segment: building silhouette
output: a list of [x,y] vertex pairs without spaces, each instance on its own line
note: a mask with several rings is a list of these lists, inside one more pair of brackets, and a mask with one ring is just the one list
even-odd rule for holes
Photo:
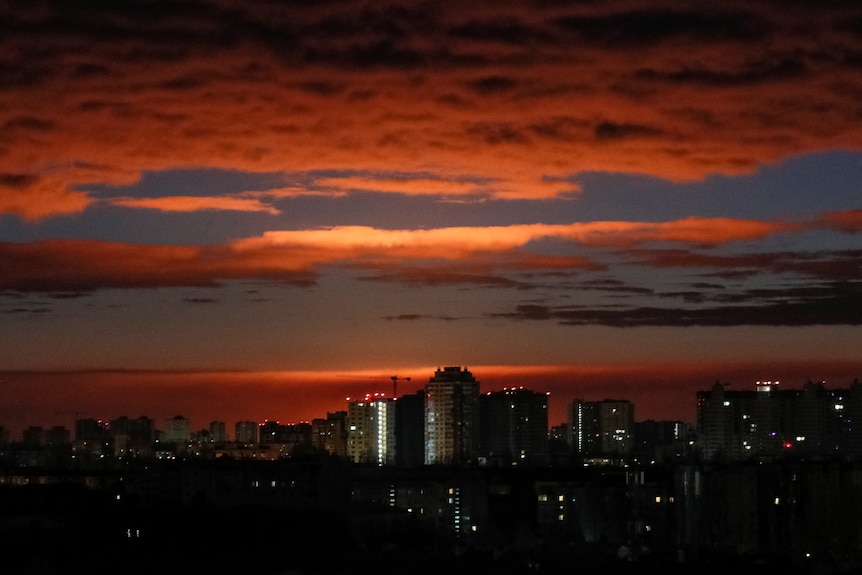
[[259,426],[257,422],[249,421],[238,421],[235,425],[235,442],[243,444],[254,444],[258,443],[259,435]]
[[710,390],[697,392],[697,424],[700,454],[706,460],[739,460],[754,457],[795,456],[837,454],[847,457],[862,455],[862,386],[857,380],[846,389],[827,389],[823,382],[808,382],[800,389],[782,389],[778,381],[758,381],[751,390],[730,390],[727,384],[715,383]]
[[178,415],[168,420],[166,429],[164,435],[165,442],[179,444],[186,443],[190,440],[191,434],[190,421],[185,417]]
[[398,398],[395,405],[396,463],[399,467],[416,467],[424,464],[425,441],[425,393],[424,389],[413,394],[405,395]]
[[209,441],[213,443],[225,443],[228,439],[225,422],[219,421],[212,421],[209,426]]
[[485,393],[480,396],[480,456],[490,463],[506,464],[535,462],[539,456],[543,456],[547,453],[548,437],[548,394],[531,391],[520,387]]
[[316,418],[312,420],[312,445],[313,449],[320,453],[326,453],[333,456],[340,457],[347,457],[347,411],[342,410],[326,414],[326,418]]
[[155,422],[150,418],[142,416],[132,420],[125,415],[111,420],[108,426],[108,432],[110,439],[113,443],[113,451],[116,456],[146,457],[152,454],[155,437]]

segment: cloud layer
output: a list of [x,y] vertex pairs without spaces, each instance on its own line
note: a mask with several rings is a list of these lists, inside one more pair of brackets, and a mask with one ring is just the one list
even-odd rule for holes
[[[713,173],[740,173],[794,154],[839,148],[859,150],[862,139],[862,99],[860,8],[853,2],[834,2],[819,6],[763,0],[743,4],[658,2],[461,4],[408,2],[268,4],[215,0],[172,4],[137,1],[74,6],[57,0],[37,3],[9,1],[0,5],[4,30],[0,46],[0,212],[31,220],[83,211],[95,201],[87,184],[131,183],[143,172],[182,167],[219,167],[255,171],[347,170],[368,173],[401,170],[400,178],[333,177],[320,183],[339,189],[517,198],[550,197],[573,189],[565,179],[584,170],[631,171],[675,179],[697,179]],[[124,205],[166,209],[264,209],[252,203],[127,200]]]

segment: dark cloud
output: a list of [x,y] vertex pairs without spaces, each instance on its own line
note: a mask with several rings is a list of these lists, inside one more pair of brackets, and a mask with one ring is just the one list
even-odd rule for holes
[[566,16],[553,21],[558,27],[586,43],[597,43],[608,48],[623,49],[653,45],[677,38],[685,38],[702,42],[751,42],[764,39],[771,33],[771,25],[755,13],[743,12],[678,11],[662,9],[657,9],[590,16]]
[[513,78],[501,76],[488,76],[467,82],[467,84],[470,89],[480,94],[484,95],[511,91],[519,85],[518,80]]
[[633,261],[656,268],[702,268],[704,275],[719,277],[742,277],[767,273],[800,275],[815,278],[852,281],[862,276],[862,250],[782,252],[767,252],[740,254],[717,254],[685,250],[665,249],[638,249],[629,251],[628,255],[633,257]]
[[460,318],[449,316],[439,316],[424,314],[401,314],[394,316],[385,316],[384,319],[388,321],[412,321],[429,319],[434,320],[451,321],[455,321]]
[[530,289],[532,285],[499,275],[475,273],[445,269],[440,270],[421,268],[415,268],[359,277],[363,281],[393,282],[416,285],[435,286],[473,286]]
[[601,141],[614,140],[620,140],[634,138],[654,137],[662,134],[662,130],[650,126],[628,123],[618,123],[605,121],[600,123],[595,126],[594,132],[596,139]]
[[10,188],[25,188],[33,185],[39,180],[38,176],[32,174],[14,173],[0,173],[0,186]]
[[488,122],[468,124],[465,129],[466,134],[479,139],[485,143],[491,145],[512,144],[510,143],[523,144],[528,143],[528,139],[523,131],[515,123],[501,122],[494,123]]
[[729,70],[712,69],[701,67],[690,67],[669,71],[646,69],[639,70],[636,74],[638,78],[646,80],[655,80],[677,84],[699,84],[712,87],[753,85],[776,81],[802,78],[808,71],[808,66],[804,60],[798,57],[787,55],[773,60],[751,63],[747,63],[744,68]]
[[51,308],[33,308],[15,307],[17,308],[4,309],[0,310],[0,312],[7,314],[13,315],[20,314],[36,314],[38,315],[52,312]]
[[628,285],[619,280],[611,279],[596,279],[578,283],[578,288],[581,289],[619,294],[646,295],[652,294],[654,290],[643,287]]
[[766,304],[760,301],[766,293],[748,293],[745,298],[750,302],[757,299],[758,303],[704,307],[653,307],[643,306],[610,308],[556,307],[537,305],[519,305],[514,312],[491,314],[496,317],[518,320],[550,320],[565,325],[600,325],[614,327],[636,327],[651,326],[674,327],[709,326],[743,326],[748,325],[771,326],[842,325],[862,325],[862,283],[841,283],[805,289],[769,290]]
[[213,298],[199,297],[194,297],[190,298],[184,298],[182,301],[186,303],[199,304],[207,304],[218,303],[219,300]]
[[469,40],[477,42],[486,42],[524,46],[535,42],[548,41],[548,36],[542,30],[514,19],[508,20],[472,20],[451,28],[448,33],[455,38]]
[[54,122],[33,116],[24,115],[11,118],[0,128],[0,134],[11,131],[15,131],[19,130],[23,131],[42,132],[49,131],[55,127]]
[[588,131],[590,124],[586,121],[571,117],[555,117],[546,121],[535,123],[529,126],[530,133],[545,139],[564,141],[574,141],[582,137],[584,133]]
[[[51,240],[26,244],[0,242],[0,291],[47,292],[64,299],[108,288],[215,287],[230,279],[260,279],[302,287],[313,285],[316,277],[304,261],[285,265],[290,259],[290,254],[278,254],[263,250],[254,254],[238,254],[229,249],[217,247],[156,246],[109,243],[95,241]],[[256,261],[251,263],[246,260],[250,257]]]

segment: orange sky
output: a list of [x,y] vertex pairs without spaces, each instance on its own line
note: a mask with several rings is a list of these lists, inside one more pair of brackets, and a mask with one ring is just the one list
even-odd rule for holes
[[[377,392],[392,395],[391,375],[399,375],[397,392],[400,396],[421,389],[439,366],[402,366],[390,369],[339,372],[195,372],[146,371],[0,372],[0,399],[3,406],[0,412],[5,427],[16,433],[30,425],[65,425],[72,429],[75,417],[106,418],[147,416],[154,419],[158,428],[177,414],[190,418],[194,429],[206,429],[211,421],[225,421],[231,431],[236,421],[278,420],[284,423],[306,421],[346,408],[346,398]],[[573,397],[595,402],[607,398],[631,400],[634,404],[636,420],[661,419],[695,422],[696,392],[708,389],[715,380],[734,385],[727,379],[709,379],[717,371],[733,379],[761,372],[764,380],[779,381],[782,374],[804,382],[806,373],[841,374],[849,367],[821,362],[799,362],[783,365],[741,364],[728,371],[727,365],[685,364],[670,366],[666,364],[553,366],[466,366],[480,382],[482,393],[518,386],[549,393],[549,424],[556,425],[567,421],[567,406]],[[847,388],[850,382],[825,378],[828,388]],[[786,387],[801,387],[785,382]]]
[[[195,417],[233,405],[232,383],[206,374],[237,372],[250,380],[303,379],[307,374],[439,365],[501,366],[476,375],[493,387],[507,367],[566,366],[534,381],[569,399],[596,372],[606,394],[637,393],[651,413],[665,414],[666,397],[727,378],[742,386],[774,367],[800,385],[811,377],[848,385],[862,370],[854,343],[862,334],[862,98],[860,7],[853,3],[622,1],[612,3],[348,1],[335,3],[242,3],[235,0],[191,0],[178,5],[137,1],[81,6],[49,1],[0,4],[0,329],[0,370],[10,374],[44,373],[84,410],[103,411],[108,376],[81,373],[123,373],[121,388],[165,391],[132,396],[166,417],[181,407],[184,392],[208,391]],[[49,424],[56,403],[36,377],[31,389],[0,381],[10,406],[0,420],[43,410],[40,421]],[[284,402],[331,410],[330,384],[284,385]],[[691,417],[690,404],[671,402],[681,417]],[[285,408],[286,417],[307,417],[308,411]],[[161,379],[177,371],[200,375]]]

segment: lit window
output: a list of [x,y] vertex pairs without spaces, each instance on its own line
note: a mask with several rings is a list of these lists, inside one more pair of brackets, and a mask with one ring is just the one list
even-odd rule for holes
[[547,494],[539,494],[538,499],[538,501],[542,502],[546,502],[548,501],[548,497]]

